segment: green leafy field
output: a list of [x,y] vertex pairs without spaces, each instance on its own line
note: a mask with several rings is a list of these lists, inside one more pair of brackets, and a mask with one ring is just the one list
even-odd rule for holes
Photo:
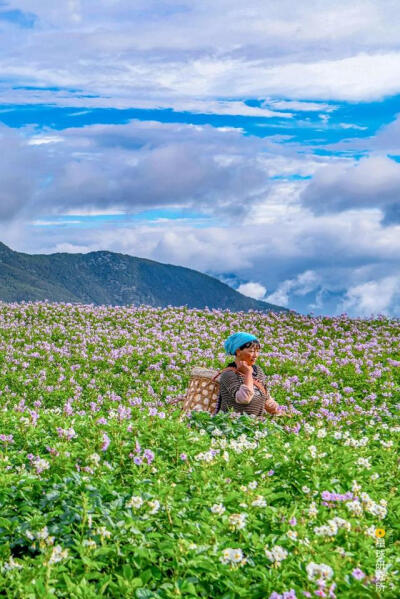
[[[353,599],[400,596],[400,499],[398,494],[400,413],[400,321],[385,319],[312,318],[293,314],[234,313],[212,310],[117,308],[62,304],[0,304],[0,597],[31,598],[65,597],[87,599],[102,597],[150,599],[184,597],[278,599],[317,597]],[[223,353],[223,339],[238,329],[258,335],[263,348],[258,362],[268,376],[270,393],[293,416],[259,421],[245,416],[196,414],[185,418],[171,400],[185,391],[192,365],[221,368],[230,360]]]

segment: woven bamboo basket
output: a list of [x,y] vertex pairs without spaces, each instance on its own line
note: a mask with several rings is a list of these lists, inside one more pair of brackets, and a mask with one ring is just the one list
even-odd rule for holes
[[183,407],[183,412],[196,411],[207,411],[214,414],[216,408],[219,392],[219,380],[218,371],[211,369],[200,367],[196,367],[192,369],[188,389],[184,400]]

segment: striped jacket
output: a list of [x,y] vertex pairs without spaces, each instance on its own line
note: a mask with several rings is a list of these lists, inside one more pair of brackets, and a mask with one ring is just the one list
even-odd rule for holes
[[[226,412],[229,410],[240,413],[252,414],[256,416],[261,416],[268,412],[272,414],[277,413],[279,409],[279,405],[271,397],[267,389],[266,390],[267,395],[264,395],[258,387],[254,385],[254,393],[252,394],[249,388],[243,382],[244,376],[231,370],[227,370],[222,373],[220,377],[220,395],[217,409]],[[266,389],[267,385],[266,376],[263,371],[258,365],[253,365],[253,378],[261,383]],[[227,366],[236,366],[234,361]]]

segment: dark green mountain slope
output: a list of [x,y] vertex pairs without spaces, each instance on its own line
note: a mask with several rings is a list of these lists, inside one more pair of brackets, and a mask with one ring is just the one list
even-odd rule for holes
[[177,306],[186,305],[193,308],[217,308],[235,311],[254,309],[263,310],[284,311],[284,308],[249,298],[214,278],[194,270],[112,252],[102,251],[80,254],[59,253],[48,255],[31,255],[14,251],[0,242],[0,299],[7,302],[45,300],[53,301],[119,305],[133,304],[137,305],[144,304],[164,307],[170,305]]

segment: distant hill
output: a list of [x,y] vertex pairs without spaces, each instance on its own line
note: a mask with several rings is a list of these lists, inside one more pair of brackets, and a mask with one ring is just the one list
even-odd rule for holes
[[138,305],[144,304],[161,307],[186,305],[191,308],[216,308],[234,311],[261,310],[286,311],[286,309],[278,306],[246,297],[225,284],[210,276],[188,268],[164,264],[154,261],[106,251],[99,251],[82,254],[57,253],[49,255],[31,255],[14,251],[0,241],[0,300],[10,302],[46,300],[57,302],[70,302],[119,305],[133,304]]

